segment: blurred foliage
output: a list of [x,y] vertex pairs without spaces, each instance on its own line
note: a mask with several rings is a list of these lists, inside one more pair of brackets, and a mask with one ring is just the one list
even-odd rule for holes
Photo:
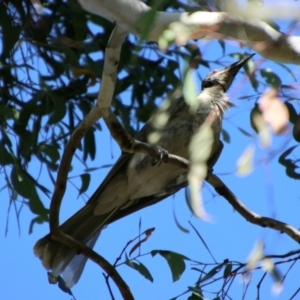
[[[1,30],[0,67],[0,171],[5,181],[1,187],[9,190],[9,205],[17,200],[30,210],[33,216],[29,228],[31,233],[35,223],[40,224],[48,220],[48,209],[41,200],[41,196],[50,198],[62,151],[76,125],[81,121],[95,103],[97,94],[94,85],[98,86],[101,81],[103,65],[103,53],[114,25],[102,18],[83,11],[76,0],[63,1],[55,0],[46,2],[44,14],[38,15],[30,1],[20,1],[0,2],[0,26]],[[120,118],[128,131],[133,135],[140,127],[140,122],[146,122],[161,100],[183,83],[180,74],[183,62],[195,70],[200,65],[210,70],[211,62],[204,59],[195,41],[179,48],[172,45],[162,53],[156,44],[139,40],[131,36],[126,39],[123,46],[118,71],[118,79],[112,104],[114,113]],[[289,112],[294,144],[281,150],[278,161],[286,170],[286,174],[293,179],[300,180],[299,161],[294,154],[300,140],[300,132],[299,99],[289,93],[296,89],[291,85],[285,85],[285,81],[274,71],[268,68],[261,68],[259,73],[253,61],[249,61],[244,70],[250,79],[255,94],[239,98],[253,103],[253,109],[249,115],[254,131],[249,133],[239,126],[240,133],[253,137],[257,129],[251,117],[260,112],[257,103],[261,91],[270,86],[279,87],[279,96],[285,103]],[[158,254],[166,260],[171,270],[173,281],[178,280],[184,271],[187,258],[174,252],[157,250],[151,252],[152,256]],[[219,264],[205,275],[200,271],[200,278],[195,287],[189,287],[190,299],[202,299],[201,283],[224,269],[224,279],[231,277],[233,265],[227,262]],[[95,140],[95,130],[101,130],[100,124],[95,124],[82,141],[79,148],[83,166],[89,159],[94,160],[98,149]],[[183,10],[188,9],[184,3],[168,0],[159,5],[154,1],[148,1],[155,9],[164,10],[168,9]],[[29,172],[32,162],[37,162],[48,171],[51,184],[39,181],[40,169]],[[140,272],[144,277],[152,281],[152,276],[143,264],[126,259],[126,264]],[[90,182],[89,167],[86,172],[80,175],[81,185],[78,191],[79,195],[87,191]],[[198,1],[202,10],[210,10],[214,5],[217,10],[220,1]],[[225,142],[230,143],[230,133],[223,129],[222,136]],[[226,55],[226,42],[218,41],[224,56]],[[286,65],[278,64],[295,79],[296,77]],[[236,59],[242,57],[243,51],[229,54]],[[166,31],[165,35],[167,46],[172,39]],[[153,14],[149,14],[146,26],[153,18]],[[223,65],[220,58],[212,63]],[[124,92],[130,92],[130,97],[124,97]],[[97,26],[97,32],[93,29]]]

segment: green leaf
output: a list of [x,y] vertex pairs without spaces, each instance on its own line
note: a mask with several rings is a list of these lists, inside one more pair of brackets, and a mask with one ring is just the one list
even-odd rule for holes
[[205,298],[201,297],[194,293],[191,293],[193,294],[186,299],[189,300],[196,300],[203,299]]
[[228,132],[224,129],[223,128],[221,134],[222,132],[222,138],[225,142],[229,144],[230,142],[230,136]]
[[173,282],[179,280],[186,267],[185,264],[185,260],[189,260],[188,258],[178,253],[169,251],[161,250],[154,250],[150,252],[153,257],[157,254],[159,254],[166,259],[171,271],[172,275]]
[[67,287],[65,282],[63,278],[60,276],[57,277],[55,276],[50,272],[48,272],[48,279],[49,283],[54,284],[58,283],[58,287],[64,292],[70,295],[75,299],[73,294],[72,293],[71,289]]
[[49,118],[48,123],[49,124],[56,124],[60,122],[64,117],[66,114],[66,105],[64,99],[54,94],[51,94],[51,99],[54,105],[53,111]]
[[261,115],[261,112],[257,103],[255,103],[255,104],[252,110],[251,109],[250,118],[250,122],[252,127],[257,134],[259,132],[257,127],[254,121],[254,116],[258,114],[259,115]]
[[152,8],[145,13],[142,14],[138,21],[136,25],[139,31],[140,39],[142,40],[146,39],[152,27],[155,20],[156,14],[158,10],[159,0]]
[[298,145],[294,145],[296,146],[293,146],[283,152],[280,156],[278,160],[280,164],[281,164],[287,167],[290,166],[290,163],[286,162],[289,161],[287,158],[293,151],[294,149],[298,147]]
[[294,125],[293,128],[293,135],[294,139],[298,142],[300,142],[300,120],[298,117],[298,119]]
[[9,9],[9,6],[4,6],[4,3],[1,3],[0,8],[0,16],[2,31],[2,36],[3,36],[7,37],[2,39],[2,46],[1,61],[4,62],[6,58],[10,58],[11,51],[19,39],[20,31],[21,33],[21,28],[20,26],[16,26],[17,22],[14,21],[14,16],[11,14],[13,13],[11,7]]
[[51,145],[47,144],[41,144],[38,148],[38,150],[42,152],[50,158],[53,163],[57,162],[60,158],[60,155],[58,149],[58,145],[54,144]]
[[12,170],[11,173],[11,181],[15,190],[17,191],[17,193],[25,198],[29,199],[34,193],[34,186],[33,186],[31,181],[29,180],[28,179],[24,172],[18,167],[15,165]]
[[90,128],[90,131],[89,129],[84,137],[84,145],[83,158],[85,162],[88,156],[88,154],[93,161],[95,158],[96,148],[95,141],[95,137],[94,133],[95,129],[94,128]]
[[224,267],[225,263],[224,262],[220,264],[210,270],[206,275],[201,278],[198,282],[201,283],[211,278],[215,275]]
[[147,279],[153,282],[153,278],[150,272],[149,271],[142,263],[138,262],[138,263],[128,260],[126,260],[125,264],[137,271],[143,276]]
[[48,220],[41,216],[36,216],[38,217],[33,218],[30,223],[29,228],[29,233],[30,235],[33,231],[33,227],[37,222],[37,224],[41,224],[46,221]]
[[253,137],[253,135],[242,128],[241,127],[237,127],[238,130],[243,134],[249,137]]
[[175,223],[180,230],[185,233],[189,233],[189,230],[183,227],[179,222],[175,212],[175,210],[173,207],[173,218],[174,216]]
[[230,263],[228,263],[225,268],[223,275],[223,278],[226,278],[232,275],[231,270],[232,272],[232,264]]
[[218,44],[219,44],[222,50],[222,54],[224,57],[225,53],[225,49],[226,45],[224,41],[222,40],[218,40]]
[[28,173],[22,169],[19,165],[15,164],[11,172],[11,182],[14,188],[18,194],[29,200],[28,204],[31,211],[35,214],[45,216],[48,212],[48,211],[44,206],[39,197],[37,192],[33,181]]
[[3,116],[4,119],[11,119],[18,120],[20,116],[20,111],[12,107],[10,107],[0,104],[0,116]]
[[288,110],[289,115],[289,119],[292,124],[294,124],[299,120],[299,116],[296,110],[293,105],[289,102],[285,101],[287,102],[284,102],[284,103],[286,106]]
[[191,287],[189,285],[188,289],[193,292],[192,293],[192,295],[187,299],[189,300],[195,300],[204,299],[204,297],[202,291],[199,287]]
[[90,174],[86,173],[80,175],[82,184],[81,185],[79,192],[79,195],[78,196],[85,192],[88,189],[90,182],[91,177]]
[[265,78],[266,83],[267,83],[273,86],[274,87],[279,87],[282,83],[280,77],[270,69],[268,68],[264,69],[262,69],[260,70],[261,76]]
[[3,142],[1,140],[0,145],[0,165],[4,166],[10,164],[14,163],[13,162],[13,156],[11,152],[10,154],[9,150],[8,152]]

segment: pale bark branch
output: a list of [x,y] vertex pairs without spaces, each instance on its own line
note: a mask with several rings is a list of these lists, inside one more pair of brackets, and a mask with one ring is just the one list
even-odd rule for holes
[[108,43],[105,55],[105,60],[102,80],[97,103],[91,110],[80,124],[76,128],[73,133],[64,150],[58,172],[54,191],[51,200],[49,222],[51,238],[69,247],[86,256],[100,266],[113,280],[118,288],[124,299],[130,300],[134,299],[128,286],[113,266],[101,256],[87,246],[72,238],[72,237],[61,232],[59,225],[59,215],[61,203],[66,189],[67,180],[70,167],[73,156],[82,138],[95,122],[100,118],[107,113],[112,100],[117,74],[117,68],[120,55],[121,47],[126,36],[126,32],[122,29],[116,26]]
[[298,243],[300,243],[300,232],[295,228],[287,223],[281,222],[271,218],[262,216],[248,209],[232,192],[219,177],[214,174],[209,174],[206,180],[209,183],[214,187],[217,193],[225,198],[235,210],[249,222],[263,227],[267,227],[278,231],[282,233],[285,233]]
[[[236,16],[236,12],[232,14],[223,12],[213,12],[199,11],[189,14],[185,12],[162,12],[158,11],[147,36],[147,40],[157,42],[165,29],[169,28],[172,23],[178,22],[187,27],[188,32],[187,39],[203,38],[226,39],[234,39],[248,46],[266,58],[275,61],[285,63],[300,64],[300,36],[289,36],[274,29],[265,22],[257,18],[250,19],[246,17]],[[139,0],[79,0],[82,7],[86,10],[90,12],[103,17],[113,22],[117,22],[119,26],[136,36],[140,36],[143,32],[142,20],[145,19],[145,14],[149,12],[151,8]],[[178,34],[178,38],[182,38],[181,34]]]

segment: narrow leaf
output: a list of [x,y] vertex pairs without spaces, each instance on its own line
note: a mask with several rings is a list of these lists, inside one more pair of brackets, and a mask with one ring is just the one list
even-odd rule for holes
[[138,262],[138,263],[128,260],[124,263],[133,269],[137,271],[143,276],[147,279],[153,282],[153,278],[150,272],[149,271],[142,263]]
[[152,233],[155,229],[156,228],[151,228],[145,231],[145,238],[142,239],[137,242],[132,248],[129,253],[129,256],[137,249],[141,246],[141,244],[147,241],[151,235]]
[[188,259],[188,258],[180,254],[174,252],[161,250],[153,250],[152,252],[151,250],[151,255],[154,256],[157,254],[159,254],[166,259],[172,274],[173,283],[174,282],[178,280],[179,280],[182,274],[185,270],[186,266],[185,265],[185,261],[183,260]]
[[91,177],[90,174],[86,173],[80,175],[81,179],[81,185],[78,196],[85,192],[88,189],[90,182]]

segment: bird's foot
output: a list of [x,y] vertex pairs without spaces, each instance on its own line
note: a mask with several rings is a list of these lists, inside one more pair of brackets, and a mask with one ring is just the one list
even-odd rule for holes
[[151,164],[151,166],[160,166],[162,162],[163,162],[167,163],[168,161],[169,155],[168,151],[163,148],[159,146],[154,146],[156,152],[158,152],[160,157],[158,158],[160,159],[152,159]]
[[211,168],[209,169],[208,169],[206,177],[206,180],[208,178],[209,174],[212,174],[214,170],[215,169]]

